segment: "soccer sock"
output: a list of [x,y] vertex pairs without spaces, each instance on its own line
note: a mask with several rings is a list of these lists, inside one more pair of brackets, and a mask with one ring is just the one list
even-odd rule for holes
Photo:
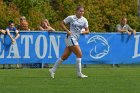
[[81,70],[81,58],[76,58],[76,61],[77,65],[76,63],[77,69],[77,75],[78,73],[82,73]]
[[53,72],[55,73],[55,72],[58,67],[63,61],[60,57],[55,63],[52,69]]

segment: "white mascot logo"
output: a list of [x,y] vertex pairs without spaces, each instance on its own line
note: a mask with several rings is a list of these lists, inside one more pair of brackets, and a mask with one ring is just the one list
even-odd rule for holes
[[92,37],[88,40],[87,44],[90,44],[90,47],[92,47],[90,51],[90,57],[95,59],[99,59],[103,57],[108,54],[110,46],[109,45],[106,39],[103,37],[99,35],[96,35]]

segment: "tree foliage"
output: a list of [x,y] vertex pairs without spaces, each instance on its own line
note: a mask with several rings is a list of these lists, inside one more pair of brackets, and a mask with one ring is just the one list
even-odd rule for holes
[[128,22],[133,29],[139,30],[140,26],[140,20],[137,15],[137,0],[127,0],[127,3],[126,0],[10,0],[11,2],[9,3],[1,1],[0,2],[0,22],[1,20],[0,25],[2,27],[6,27],[7,23],[7,21],[11,19],[15,21],[16,22],[18,22],[20,16],[24,15],[25,16],[26,16],[29,22],[29,25],[32,30],[38,30],[38,28],[37,28],[40,23],[41,20],[47,18],[52,26],[54,28],[57,30],[62,30],[59,26],[60,21],[61,21],[66,17],[69,15],[71,15],[75,14],[75,10],[76,6],[81,5],[85,7],[85,16],[88,20],[89,21],[89,25],[90,31],[102,32],[106,31],[110,32],[114,31],[115,27],[119,22],[120,18],[125,17],[129,18],[128,19]]

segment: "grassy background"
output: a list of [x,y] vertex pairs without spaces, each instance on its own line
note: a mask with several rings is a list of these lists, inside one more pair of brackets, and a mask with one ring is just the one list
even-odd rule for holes
[[140,85],[140,70],[139,66],[122,66],[119,68],[113,68],[110,66],[98,66],[94,67],[83,68],[83,73],[84,73],[90,77],[82,79],[76,77],[76,75],[75,66],[66,66],[66,68],[63,64],[57,71],[55,75],[55,79],[51,79],[49,75],[48,68],[40,69],[0,69],[0,93],[139,93]]
[[89,23],[89,27],[90,31],[97,32],[116,32],[115,27],[116,29],[116,25],[121,21],[119,20],[123,17],[127,17],[128,19],[128,23],[131,27],[137,31],[140,31],[140,19],[138,16],[138,11],[137,13],[138,7],[138,0],[0,0],[0,23],[0,27],[4,29],[6,28],[8,24],[7,22],[10,20],[14,20],[16,24],[19,24],[19,20],[20,16],[24,16],[26,17],[28,22],[29,22],[29,28],[32,30],[39,30],[38,25],[39,27],[40,23],[42,20],[47,18],[49,21],[51,26],[57,31],[61,31],[63,30],[60,26],[60,22],[65,18],[70,15],[73,15],[77,6],[81,5],[85,7],[85,15],[84,15],[87,19]]

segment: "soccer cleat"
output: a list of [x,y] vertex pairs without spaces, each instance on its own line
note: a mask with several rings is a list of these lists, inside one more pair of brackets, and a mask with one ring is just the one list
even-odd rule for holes
[[51,78],[54,78],[54,74],[56,74],[51,70],[53,69],[49,69],[50,74]]
[[78,73],[78,77],[81,78],[86,78],[89,77],[81,73]]

